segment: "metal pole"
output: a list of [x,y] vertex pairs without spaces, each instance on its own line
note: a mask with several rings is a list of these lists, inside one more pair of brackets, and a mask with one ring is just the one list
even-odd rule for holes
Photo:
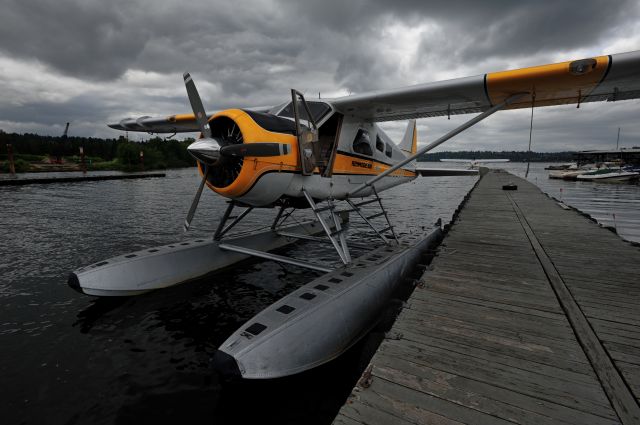
[[533,125],[533,121],[535,102],[535,91],[532,96],[531,114],[530,123],[530,127],[529,142],[527,156],[527,166],[525,174],[525,180],[528,176],[530,167],[531,152],[532,134]]
[[315,215],[339,256],[341,260],[345,265],[349,263],[343,252],[341,247],[332,235],[331,230],[322,217],[318,211],[317,207],[311,196],[305,191],[307,190],[301,189],[310,206]]
[[83,174],[86,174],[87,169],[86,167],[85,160],[85,156],[83,146],[79,147],[79,148],[81,159],[81,167]]
[[235,205],[235,201],[231,200],[229,203],[214,235],[213,239],[215,240],[219,240],[221,236],[221,233]]
[[302,267],[326,273],[333,272],[332,268],[327,267],[295,259],[266,252],[256,250],[245,247],[223,243],[220,243],[217,247],[223,250],[231,251],[266,259]]
[[11,144],[7,144],[8,155],[9,167],[10,174],[15,175],[15,166],[13,152],[12,146]]
[[619,150],[619,146],[620,132],[621,128],[619,126],[617,136],[616,149],[617,150]]
[[248,208],[235,218],[235,220],[223,229],[218,235],[216,240],[220,240],[226,233],[238,223],[248,214],[252,211],[253,207],[248,207]]
[[278,222],[282,215],[285,209],[285,207],[286,206],[282,205],[279,210],[272,224],[271,229],[271,230],[275,230],[277,226]]
[[349,197],[374,183],[431,150],[460,133],[486,118],[496,112],[500,110],[529,93],[518,93],[511,96],[501,103],[492,107],[484,112],[451,131],[432,143],[420,149],[413,155],[406,158],[390,168],[359,186],[349,193]]

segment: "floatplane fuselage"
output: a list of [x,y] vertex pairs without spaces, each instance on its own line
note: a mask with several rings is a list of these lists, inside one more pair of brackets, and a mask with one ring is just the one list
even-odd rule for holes
[[[278,143],[278,155],[258,157],[226,157],[222,170],[211,170],[206,185],[217,194],[244,204],[258,207],[283,205],[288,203],[302,206],[306,204],[303,189],[316,200],[334,199],[341,200],[348,198],[351,191],[371,178],[385,171],[417,150],[417,140],[415,120],[410,122],[402,144],[396,145],[378,125],[343,115],[333,110],[330,103],[315,100],[307,102],[312,112],[316,112],[317,128],[317,140],[310,142],[308,148],[299,143],[293,118],[290,114],[291,103],[281,105],[268,112],[234,109],[219,112],[208,121],[213,136],[229,147],[228,141],[247,144]],[[385,177],[375,186],[378,192],[413,180],[417,175],[412,166],[404,166]],[[199,162],[200,173],[204,176],[209,166],[205,162]],[[371,196],[372,188],[364,188],[357,196]],[[304,160],[309,162],[309,172],[304,174],[301,164]]]

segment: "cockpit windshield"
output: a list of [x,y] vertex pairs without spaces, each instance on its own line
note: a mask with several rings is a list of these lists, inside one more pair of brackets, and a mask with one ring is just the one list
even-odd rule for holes
[[[315,101],[306,101],[314,120],[317,124],[319,122],[331,111],[331,107],[327,103]],[[278,116],[290,118],[294,118],[292,103],[290,101],[278,114]],[[308,117],[306,109],[300,102],[298,108],[300,116],[300,119],[308,121]]]

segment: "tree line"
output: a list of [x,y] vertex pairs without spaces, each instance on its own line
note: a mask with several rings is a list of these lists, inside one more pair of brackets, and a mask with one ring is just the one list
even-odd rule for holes
[[188,154],[186,147],[195,139],[174,140],[156,137],[140,142],[134,142],[127,140],[123,135],[116,139],[107,139],[87,137],[79,137],[49,136],[27,133],[23,134],[9,133],[0,130],[0,160],[7,161],[7,144],[11,144],[15,159],[28,162],[36,162],[50,157],[55,159],[64,158],[68,161],[78,161],[80,156],[80,147],[82,147],[87,161],[99,168],[103,168],[132,169],[140,166],[140,152],[143,152],[145,169],[175,168],[194,166],[196,161]]
[[428,153],[419,158],[418,161],[438,161],[441,159],[467,159],[471,160],[478,159],[508,159],[514,162],[567,162],[575,160],[575,152],[571,151],[555,152],[538,152],[516,151],[503,151],[499,152],[493,151],[459,151],[455,152],[447,151]]

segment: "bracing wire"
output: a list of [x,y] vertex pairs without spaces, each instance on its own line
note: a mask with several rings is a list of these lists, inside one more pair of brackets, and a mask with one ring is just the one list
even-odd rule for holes
[[535,91],[534,91],[532,95],[531,111],[530,126],[529,142],[528,146],[527,159],[527,166],[525,174],[525,178],[527,178],[529,173],[530,166],[531,152],[532,136],[533,124],[533,120],[535,101],[535,96],[536,98]]

